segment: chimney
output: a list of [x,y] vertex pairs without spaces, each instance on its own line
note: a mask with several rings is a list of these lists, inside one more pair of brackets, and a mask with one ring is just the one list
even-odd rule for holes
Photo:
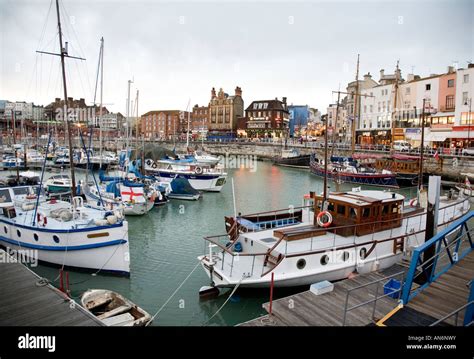
[[86,106],[85,101],[85,99],[84,98],[80,98],[79,102],[80,106],[84,106],[85,107]]
[[211,91],[211,98],[215,98],[216,96],[216,92],[214,86]]
[[410,82],[414,80],[415,79],[415,75],[413,74],[407,74],[407,82]]
[[235,96],[242,96],[242,91],[240,87],[238,85],[235,89]]
[[447,69],[447,73],[450,74],[455,72],[455,70],[454,66],[448,66]]
[[287,107],[286,104],[287,106],[287,97],[282,97],[282,101],[286,110]]
[[474,68],[474,63],[469,63],[468,66],[468,68]]
[[372,77],[369,71],[368,73],[364,75],[364,81],[370,80]]
[[383,79],[384,75],[384,69],[381,69],[380,72],[380,79]]

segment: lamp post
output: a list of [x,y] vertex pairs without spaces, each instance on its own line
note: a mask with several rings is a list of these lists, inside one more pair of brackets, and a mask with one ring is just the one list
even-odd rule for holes
[[[470,122],[471,108],[472,102],[472,98],[470,98],[469,101],[469,109],[467,122],[468,124],[468,137],[467,146],[469,149],[470,145],[470,127],[471,123]],[[466,100],[464,104],[466,107],[468,104],[468,100]]]

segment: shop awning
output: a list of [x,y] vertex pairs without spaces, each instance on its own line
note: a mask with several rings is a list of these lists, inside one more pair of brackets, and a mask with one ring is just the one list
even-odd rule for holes
[[471,138],[469,139],[474,139],[474,130],[472,131],[455,131],[451,132],[448,136],[448,138],[462,139],[466,139]]
[[441,133],[431,132],[428,136],[428,141],[431,142],[444,142],[448,137],[449,133]]

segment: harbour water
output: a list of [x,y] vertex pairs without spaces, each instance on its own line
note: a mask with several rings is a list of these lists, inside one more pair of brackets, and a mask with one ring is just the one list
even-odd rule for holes
[[[310,191],[321,192],[323,187],[322,180],[312,175],[306,170],[272,166],[269,162],[259,162],[256,171],[244,168],[228,169],[228,182],[220,193],[204,193],[203,198],[195,202],[174,200],[162,207],[154,208],[148,215],[137,217],[128,217],[129,227],[131,270],[131,278],[120,278],[100,275],[94,276],[84,273],[70,272],[70,288],[75,299],[79,299],[81,294],[87,289],[98,288],[110,289],[119,292],[153,315],[162,307],[195,267],[197,263],[197,256],[203,254],[205,250],[203,236],[225,233],[224,222],[224,215],[232,215],[234,210],[231,180],[234,180],[237,212],[250,213],[286,208],[291,205],[296,207],[301,205],[303,195]],[[203,325],[235,325],[266,313],[261,305],[269,300],[269,290],[239,290],[216,316],[208,321],[227,299],[232,290],[221,290],[221,295],[217,298],[203,301],[199,299],[198,292],[201,286],[209,284],[209,280],[202,269],[198,267],[171,299],[160,311],[152,325],[198,326]],[[40,275],[49,279],[58,287],[58,269],[41,266],[32,269]],[[305,288],[282,289],[278,288],[274,293],[275,299],[300,291]],[[335,184],[330,182],[331,190],[350,190],[353,186],[349,184],[342,184],[337,189]],[[412,188],[397,191],[411,198],[415,196],[416,189]]]

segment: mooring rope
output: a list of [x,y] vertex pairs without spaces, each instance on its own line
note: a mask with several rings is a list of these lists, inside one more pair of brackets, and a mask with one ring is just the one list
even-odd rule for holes
[[164,308],[184,284],[190,277],[193,273],[198,267],[201,264],[200,260],[188,275],[181,283],[166,301],[152,317],[150,321],[146,323],[146,325],[144,326],[148,326],[155,318]]
[[244,279],[249,277],[249,276],[244,274],[240,280],[236,285],[226,300],[222,305],[204,324],[205,325],[207,325],[223,308],[234,294]]

